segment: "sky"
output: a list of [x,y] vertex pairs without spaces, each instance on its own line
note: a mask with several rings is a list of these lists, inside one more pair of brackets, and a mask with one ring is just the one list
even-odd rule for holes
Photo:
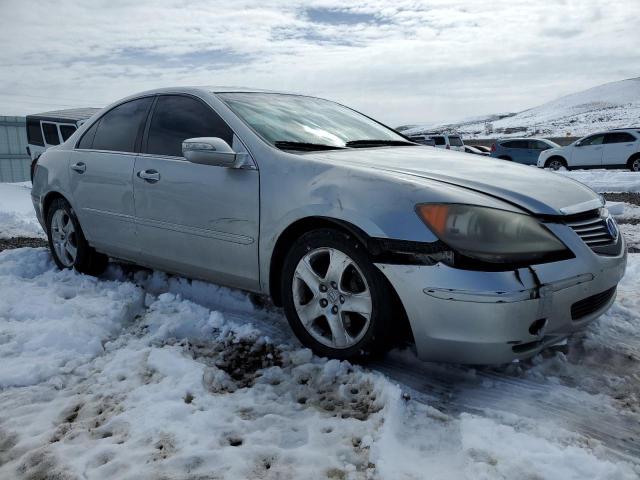
[[292,91],[319,96],[344,103],[390,125],[448,122],[483,114],[519,111],[602,83],[640,76],[639,0],[580,1],[514,0],[394,0],[223,1],[179,0],[93,1],[0,0],[0,115],[17,115],[78,106],[103,106],[130,94],[153,88],[180,85],[230,85]]

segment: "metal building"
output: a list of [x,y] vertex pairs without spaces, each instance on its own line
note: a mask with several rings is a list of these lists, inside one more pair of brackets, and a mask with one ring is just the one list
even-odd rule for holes
[[15,182],[28,181],[30,178],[30,158],[26,150],[27,145],[26,128],[26,118],[15,116],[0,116],[0,182]]

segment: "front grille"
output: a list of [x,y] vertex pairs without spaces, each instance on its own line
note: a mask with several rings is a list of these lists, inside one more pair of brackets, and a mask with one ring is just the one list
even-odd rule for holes
[[571,308],[571,312],[572,320],[578,320],[597,311],[607,304],[614,295],[616,291],[616,287],[612,287],[611,289],[605,291],[586,298],[573,304]]
[[602,217],[599,213],[595,213],[594,215],[587,218],[583,218],[579,220],[567,222],[567,225],[571,227],[589,247],[593,249],[610,245],[616,242],[610,233],[606,221],[606,217]]

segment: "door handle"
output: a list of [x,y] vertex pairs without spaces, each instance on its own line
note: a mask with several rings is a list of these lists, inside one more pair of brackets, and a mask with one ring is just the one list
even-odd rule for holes
[[149,183],[155,183],[159,181],[160,179],[160,173],[155,170],[149,169],[151,170],[145,170],[137,172],[137,176],[142,179],[148,182]]
[[83,162],[79,162],[74,164],[69,167],[76,172],[81,174],[85,172],[86,170],[86,164]]

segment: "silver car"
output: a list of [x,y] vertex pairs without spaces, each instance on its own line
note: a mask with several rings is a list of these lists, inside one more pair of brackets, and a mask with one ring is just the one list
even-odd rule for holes
[[421,359],[477,364],[502,363],[532,355],[582,328],[609,308],[626,265],[626,244],[599,196],[584,185],[552,173],[490,159],[480,162],[468,155],[417,145],[389,128],[345,106],[314,97],[272,92],[211,87],[162,89],[131,96],[102,109],[65,142],[44,152],[36,166],[32,194],[36,214],[48,234],[50,249],[57,266],[99,275],[110,257],[271,296],[275,305],[282,305],[291,326],[301,342],[320,355],[337,358],[366,357],[386,350],[410,331]]

